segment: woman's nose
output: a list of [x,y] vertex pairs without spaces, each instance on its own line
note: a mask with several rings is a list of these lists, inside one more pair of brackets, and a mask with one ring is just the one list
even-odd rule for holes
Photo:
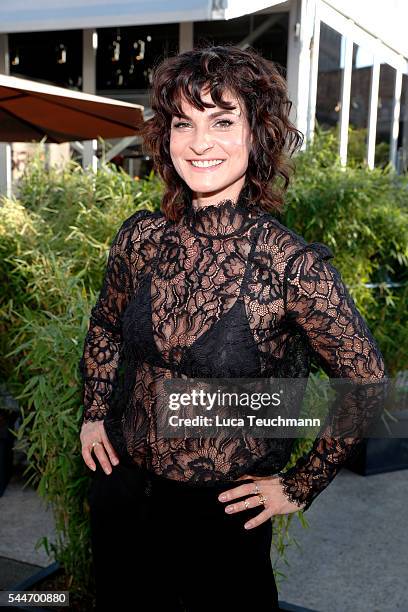
[[198,154],[202,154],[207,150],[212,148],[214,145],[213,141],[211,137],[206,130],[196,130],[192,137],[190,146],[193,151]]

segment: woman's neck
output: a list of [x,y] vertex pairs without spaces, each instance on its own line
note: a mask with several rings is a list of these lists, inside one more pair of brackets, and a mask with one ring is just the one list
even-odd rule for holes
[[260,211],[251,205],[248,196],[248,191],[246,185],[239,193],[234,201],[228,198],[214,200],[210,205],[194,207],[191,201],[187,202],[186,213],[186,223],[192,232],[199,235],[213,237],[226,237],[236,235],[242,233],[253,221],[253,219],[259,215]]
[[200,192],[192,192],[192,199],[191,204],[193,209],[196,210],[209,206],[217,206],[221,203],[227,201],[233,204],[233,205],[237,203],[245,185],[245,181],[240,179],[238,183],[235,183],[227,188],[216,192],[210,192],[206,193]]

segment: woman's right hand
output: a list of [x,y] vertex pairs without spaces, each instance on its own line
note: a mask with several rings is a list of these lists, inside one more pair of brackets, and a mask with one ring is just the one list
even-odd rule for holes
[[[111,463],[116,466],[120,461],[106,434],[103,421],[102,419],[97,421],[92,421],[84,422],[81,429],[80,436],[82,447],[82,456],[87,466],[94,471],[96,470],[96,464],[92,457],[92,449],[106,474],[111,474],[112,470]],[[93,442],[100,442],[92,447]]]

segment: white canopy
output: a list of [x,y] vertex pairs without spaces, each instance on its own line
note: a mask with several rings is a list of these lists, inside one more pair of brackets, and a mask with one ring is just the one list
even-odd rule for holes
[[14,32],[45,31],[135,25],[228,19],[251,13],[274,5],[283,4],[280,0],[218,0],[36,0],[32,3],[25,0],[0,0],[0,32],[10,33]]
[[353,20],[358,25],[380,39],[394,49],[406,57],[408,57],[408,38],[406,33],[408,18],[408,4],[407,0],[325,0],[325,4],[334,8]]

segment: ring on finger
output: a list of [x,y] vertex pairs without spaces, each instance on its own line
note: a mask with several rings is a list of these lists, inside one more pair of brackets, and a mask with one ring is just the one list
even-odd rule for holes
[[254,495],[255,493],[257,496],[260,492],[259,488],[257,483],[255,483]]
[[101,443],[100,441],[94,441],[92,444],[92,450],[97,444],[101,444]]
[[246,510],[247,509],[250,507],[249,499],[247,497],[243,502]]
[[261,504],[265,506],[265,503],[267,499],[263,494],[259,494],[259,502],[260,506]]

